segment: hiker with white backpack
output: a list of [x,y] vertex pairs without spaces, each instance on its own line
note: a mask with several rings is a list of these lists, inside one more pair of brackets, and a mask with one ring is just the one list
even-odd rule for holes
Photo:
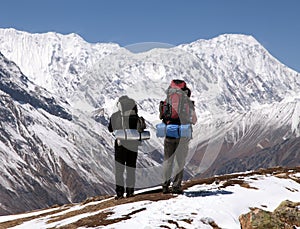
[[[134,195],[135,179],[135,174],[138,151],[138,147],[142,140],[146,140],[150,138],[150,133],[144,130],[146,127],[145,120],[141,117],[138,116],[138,111],[136,103],[134,100],[125,95],[120,97],[117,103],[118,111],[112,114],[109,123],[108,130],[114,133],[115,137],[115,169],[116,195],[116,199],[120,199],[124,197],[124,193],[126,192],[126,197],[130,197]],[[126,178],[124,183],[124,175],[126,169]]]

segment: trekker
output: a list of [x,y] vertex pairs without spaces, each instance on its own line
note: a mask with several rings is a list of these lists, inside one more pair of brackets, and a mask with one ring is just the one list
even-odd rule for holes
[[[164,151],[163,174],[163,181],[162,186],[164,194],[171,192],[177,194],[181,194],[183,193],[181,185],[183,177],[185,161],[188,153],[190,140],[192,137],[192,128],[191,124],[195,124],[197,120],[194,107],[194,102],[190,100],[191,91],[183,80],[172,80],[170,85],[167,90],[167,96],[166,100],[160,102],[160,118],[166,126],[166,133],[164,141]],[[173,179],[172,187],[171,191],[169,188],[172,179],[172,170],[176,176]],[[174,165],[174,172],[173,169],[173,163]]]
[[[115,139],[115,180],[116,186],[115,190],[117,195],[116,198],[117,199],[123,198],[126,186],[126,197],[130,197],[134,195],[135,180],[136,160],[137,162],[138,147],[140,143],[138,140],[123,140]],[[137,129],[138,121],[139,119],[137,106],[134,100],[125,95],[120,97],[117,103],[118,111],[112,114],[109,123],[108,129],[111,133],[116,130]],[[126,181],[124,184],[124,174],[126,168]]]

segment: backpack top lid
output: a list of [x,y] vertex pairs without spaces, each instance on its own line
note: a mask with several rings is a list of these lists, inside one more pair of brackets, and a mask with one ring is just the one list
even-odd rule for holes
[[182,80],[178,79],[173,79],[175,80],[172,80],[169,87],[172,88],[185,89],[186,87],[186,82]]
[[186,92],[187,96],[190,97],[191,95],[191,91],[187,86],[185,81],[183,80],[177,79],[173,79],[175,80],[172,80],[168,89],[168,90],[171,89],[180,89],[185,92]]
[[118,106],[119,110],[123,113],[127,111],[134,111],[137,115],[137,106],[135,100],[134,100],[130,98],[126,95],[122,96],[121,96],[118,101]]

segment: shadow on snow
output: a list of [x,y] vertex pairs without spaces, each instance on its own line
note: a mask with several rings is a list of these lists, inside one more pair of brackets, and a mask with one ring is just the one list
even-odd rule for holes
[[233,192],[224,190],[215,190],[211,191],[207,190],[202,190],[198,191],[184,191],[184,195],[188,197],[202,197],[209,196],[220,195],[224,195],[233,194]]

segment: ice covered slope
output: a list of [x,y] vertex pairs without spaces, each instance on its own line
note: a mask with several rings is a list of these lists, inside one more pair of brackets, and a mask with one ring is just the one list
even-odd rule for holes
[[91,135],[91,131],[87,132],[73,121],[76,117],[71,113],[66,103],[54,97],[50,93],[31,82],[20,70],[15,64],[7,59],[1,53],[0,58],[0,93],[1,101],[0,106],[1,118],[0,127],[1,135],[0,139],[1,165],[1,183],[0,194],[1,198],[0,213],[4,214],[32,209],[57,203],[65,203],[84,198],[92,193],[100,193],[110,188],[99,185],[102,181],[96,174],[91,176],[88,171],[103,172],[104,167],[91,169],[97,159],[90,155],[88,144],[78,144],[79,136],[85,135],[90,144],[98,145],[98,150],[104,156],[109,149],[103,150],[102,142],[104,138],[98,136],[97,140],[86,136]]
[[[91,196],[105,194],[113,192],[113,167],[114,163],[113,150],[113,138],[102,124],[97,122],[84,113],[72,109],[65,101],[61,101],[59,97],[53,95],[44,89],[36,85],[25,76],[15,64],[0,54],[0,165],[1,169],[0,176],[0,214],[16,213],[53,205],[81,201]],[[152,160],[142,157],[139,161],[139,166],[152,164]]]
[[246,170],[264,168],[272,166],[296,166],[300,164],[300,142],[299,138],[300,122],[300,102],[298,98],[284,100],[280,102],[258,107],[245,113],[236,113],[229,116],[216,116],[214,120],[214,124],[208,123],[200,123],[194,134],[194,143],[195,151],[190,155],[188,167],[198,175],[204,177],[216,174],[220,174],[244,171]]
[[48,89],[51,92],[59,94],[63,97],[65,97],[71,93],[79,82],[80,82],[82,74],[95,62],[119,48],[117,44],[89,44],[76,34],[63,35],[58,33],[52,32],[41,34],[31,34],[27,32],[20,31],[13,29],[0,29],[0,50],[7,58],[14,61],[22,70],[27,77],[38,85]]

